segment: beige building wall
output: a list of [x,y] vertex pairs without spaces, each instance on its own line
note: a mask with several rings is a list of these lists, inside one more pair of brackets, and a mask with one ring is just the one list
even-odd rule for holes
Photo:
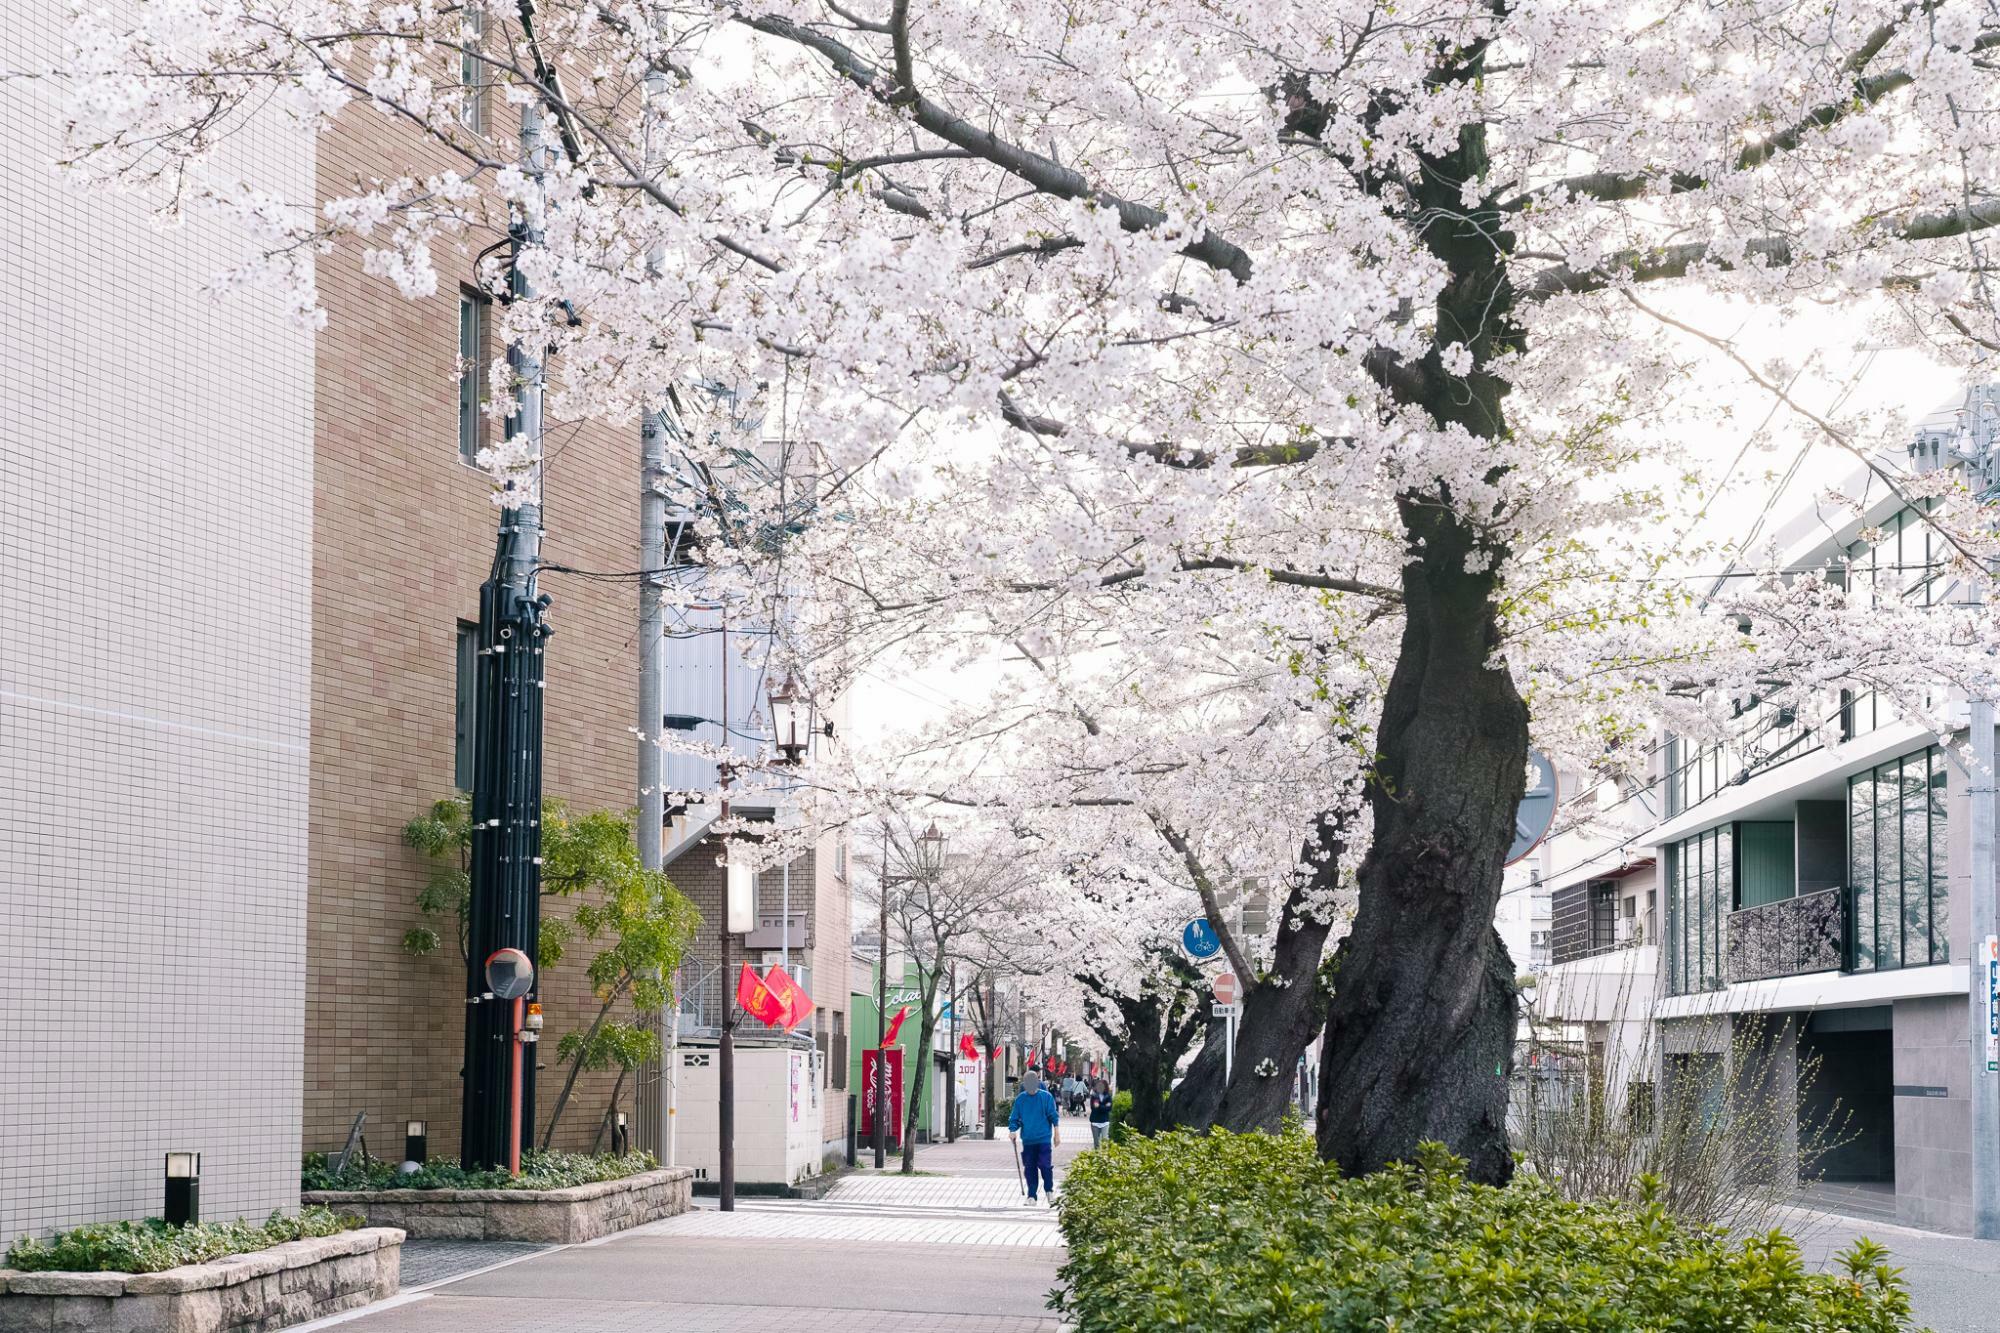
[[[366,1111],[371,1149],[398,1152],[405,1118],[428,1120],[434,1153],[458,1151],[464,971],[454,948],[416,959],[401,947],[428,866],[400,842],[403,825],[454,788],[457,624],[477,620],[479,586],[490,568],[497,517],[486,476],[460,460],[457,437],[458,286],[473,281],[472,253],[438,253],[439,294],[412,302],[345,250],[323,259],[318,282],[330,318],[320,341],[317,376],[310,895],[304,1141],[308,1150],[339,1147],[356,1113]],[[553,597],[547,664],[544,791],[580,810],[634,806],[637,585],[545,574],[540,587]],[[551,420],[543,558],[587,570],[632,570],[638,557],[638,429]],[[318,175],[322,197],[406,159],[407,148],[380,114],[356,108],[319,144]],[[591,946],[578,939],[566,961],[547,972],[539,1113],[547,1116],[561,1084],[555,1043],[595,1011],[583,972]],[[557,1146],[589,1146],[613,1078],[587,1075],[564,1118]],[[544,912],[574,910],[551,899]]]
[[[220,1220],[297,1206],[302,1052],[310,626],[313,347],[311,336],[267,296],[211,297],[214,276],[250,256],[245,236],[198,214],[172,234],[156,230],[135,197],[78,191],[56,176],[64,117],[56,81],[0,77],[0,534],[0,1015],[0,1241],[77,1223],[158,1214],[167,1150],[201,1151],[203,1216]],[[275,121],[258,121],[218,142],[216,165],[283,198],[310,198],[315,142]],[[42,0],[0,0],[7,68],[50,68],[59,61],[68,8]]]

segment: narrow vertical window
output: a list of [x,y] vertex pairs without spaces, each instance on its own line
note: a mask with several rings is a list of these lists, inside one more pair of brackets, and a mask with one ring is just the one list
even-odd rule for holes
[[459,371],[458,428],[460,457],[465,463],[476,465],[478,455],[484,444],[484,416],[482,410],[486,361],[488,297],[470,288],[461,288],[459,298],[458,349]]
[[456,711],[454,784],[459,790],[471,792],[474,781],[478,647],[478,625],[460,622],[457,628],[456,651]]
[[461,71],[462,99],[460,106],[460,123],[474,134],[484,135],[487,131],[487,83],[485,63],[482,57],[485,21],[483,11],[475,5],[468,5],[465,10],[465,20],[462,32]]

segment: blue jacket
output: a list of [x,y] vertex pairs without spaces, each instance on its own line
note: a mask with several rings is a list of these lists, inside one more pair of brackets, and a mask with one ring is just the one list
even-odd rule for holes
[[1024,1093],[1015,1098],[1008,1122],[1009,1133],[1018,1133],[1025,1144],[1051,1143],[1053,1131],[1059,1122],[1060,1112],[1054,1098],[1045,1087],[1030,1093]]

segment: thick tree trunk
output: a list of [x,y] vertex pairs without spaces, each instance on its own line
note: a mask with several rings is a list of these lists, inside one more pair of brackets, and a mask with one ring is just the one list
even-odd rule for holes
[[1375,836],[1359,872],[1359,908],[1353,930],[1337,951],[1322,1063],[1317,1136],[1321,1154],[1354,1174],[1412,1157],[1418,1143],[1435,1139],[1465,1159],[1473,1179],[1504,1183],[1512,1171],[1504,1121],[1516,1010],[1513,967],[1493,925],[1514,815],[1525,788],[1527,711],[1505,667],[1494,663],[1495,621],[1489,578],[1464,572],[1465,529],[1439,510],[1410,519],[1427,558],[1405,567],[1406,623],[1401,654],[1385,699],[1378,771],[1369,788]]
[[[1504,532],[1474,527],[1490,514],[1443,483],[1419,479],[1397,500],[1409,554],[1402,573],[1406,625],[1384,704],[1367,796],[1375,820],[1371,848],[1358,873],[1359,903],[1354,929],[1337,953],[1325,1035],[1317,1131],[1321,1155],[1358,1174],[1410,1157],[1423,1140],[1440,1141],[1465,1160],[1472,1179],[1503,1183],[1512,1173],[1504,1121],[1516,1015],[1513,967],[1493,927],[1504,862],[1525,780],[1528,712],[1498,651],[1498,583],[1508,552]],[[1506,264],[1515,239],[1492,190],[1484,129],[1466,124],[1448,151],[1423,155],[1415,174],[1371,177],[1374,187],[1408,192],[1410,227],[1447,273],[1435,303],[1433,349],[1416,363],[1384,362],[1383,381],[1400,403],[1423,410],[1446,439],[1503,440],[1511,433],[1502,408],[1509,386],[1493,369],[1523,345]],[[1474,84],[1483,76],[1487,42],[1481,39],[1440,53],[1433,84]],[[1470,356],[1470,367],[1447,364],[1442,349],[1457,344]],[[1385,99],[1369,115],[1399,110]],[[1401,173],[1386,161],[1367,170]],[[1497,461],[1484,482],[1505,476]]]
[[[1206,1042],[1178,1088],[1170,1095],[1165,1116],[1170,1123],[1200,1130],[1218,1126],[1232,1132],[1278,1131],[1289,1108],[1297,1062],[1320,1028],[1326,1010],[1316,974],[1329,927],[1298,910],[1299,894],[1287,898],[1270,975],[1250,986],[1243,997],[1231,1078],[1224,1084],[1224,1024],[1212,1023]],[[1330,881],[1334,871],[1329,867],[1322,872]]]
[[1223,1023],[1210,1024],[1204,1047],[1169,1100],[1167,1115],[1169,1122],[1203,1131],[1216,1125],[1233,1132],[1278,1131],[1290,1104],[1296,1063],[1325,1021],[1325,998],[1319,987],[1318,969],[1331,924],[1317,921],[1303,906],[1330,893],[1338,881],[1343,842],[1338,821],[1323,815],[1301,856],[1316,868],[1308,885],[1287,893],[1268,975],[1253,981],[1246,977],[1232,1071],[1225,1087],[1223,1049],[1227,1037]]
[[[1194,971],[1176,956],[1165,963],[1178,980],[1178,988],[1164,993],[1154,990],[1138,997],[1115,995],[1104,1001],[1118,1009],[1117,1023],[1112,1023],[1095,1000],[1087,1006],[1086,1015],[1116,1062],[1120,1090],[1132,1095],[1132,1110],[1126,1122],[1137,1133],[1154,1133],[1168,1125],[1165,1112],[1168,1090],[1180,1061],[1202,1027]],[[1088,986],[1098,989],[1089,977],[1079,977]]]

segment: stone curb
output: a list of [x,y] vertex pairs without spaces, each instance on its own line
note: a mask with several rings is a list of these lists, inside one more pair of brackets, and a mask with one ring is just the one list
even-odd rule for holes
[[476,1190],[426,1189],[398,1189],[355,1191],[310,1191],[301,1196],[303,1203],[331,1206],[343,1203],[398,1202],[442,1202],[564,1203],[589,1200],[659,1184],[693,1179],[693,1170],[686,1167],[666,1167],[612,1180],[553,1190],[480,1189]]
[[318,1191],[305,1194],[302,1201],[361,1213],[371,1225],[399,1227],[413,1237],[467,1240],[515,1240],[557,1244],[577,1244],[683,1212],[690,1206],[693,1170],[686,1167],[666,1167],[615,1180],[555,1190],[428,1190]]
[[115,1328],[126,1333],[216,1333],[226,1329],[271,1329],[370,1303],[394,1294],[399,1287],[401,1228],[373,1227],[279,1244],[260,1251],[152,1273],[24,1272],[0,1269],[0,1330]]

